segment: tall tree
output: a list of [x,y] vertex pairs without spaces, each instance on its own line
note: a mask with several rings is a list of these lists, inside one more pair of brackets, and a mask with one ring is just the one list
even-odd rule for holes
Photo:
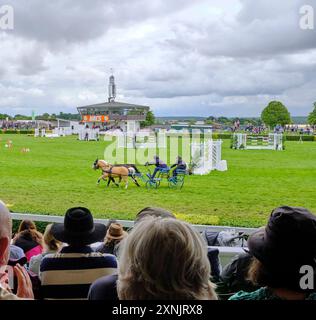
[[312,112],[310,113],[309,114],[308,119],[308,123],[313,126],[315,126],[316,124],[316,102],[314,102],[314,108]]
[[277,101],[272,101],[267,105],[269,106],[265,107],[261,114],[261,118],[264,123],[271,128],[273,128],[277,125],[281,125],[283,126],[287,124],[291,123],[291,117],[289,112],[287,109],[281,102]]
[[154,113],[150,110],[149,110],[146,115],[146,120],[141,122],[141,127],[145,127],[150,126],[154,124],[155,124],[155,118]]

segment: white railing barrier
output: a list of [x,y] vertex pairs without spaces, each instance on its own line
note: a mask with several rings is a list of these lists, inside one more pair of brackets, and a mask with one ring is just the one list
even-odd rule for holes
[[[64,219],[64,216],[44,215],[37,214],[17,213],[11,213],[12,219],[15,220],[21,220],[28,219],[37,222],[59,223],[63,223]],[[222,269],[230,262],[234,256],[245,252],[242,247],[218,247],[212,246],[209,248],[217,248],[219,251],[219,256]],[[235,227],[221,226],[199,225],[192,225],[198,232],[202,232],[207,229],[211,231],[222,231],[233,230],[238,232],[242,232],[248,235],[252,233],[257,229],[253,228],[249,228]],[[118,220],[114,219],[121,224],[126,228],[132,228],[134,225],[134,221],[128,220]],[[94,219],[95,222],[100,223],[107,225],[110,219]],[[94,247],[97,245],[96,243]]]
[[[11,213],[12,219],[17,220],[21,220],[28,219],[37,222],[61,223],[65,220],[63,216],[47,215],[36,214],[20,213]],[[199,225],[195,224],[191,226],[193,226],[197,231],[202,232],[207,229],[211,231],[215,231],[234,230],[238,232],[242,232],[248,235],[255,231],[255,228],[235,227],[223,226]],[[123,220],[115,219],[118,223],[122,224],[126,228],[132,228],[134,225],[134,221],[130,220]],[[111,219],[94,219],[95,222],[104,224],[106,225]]]

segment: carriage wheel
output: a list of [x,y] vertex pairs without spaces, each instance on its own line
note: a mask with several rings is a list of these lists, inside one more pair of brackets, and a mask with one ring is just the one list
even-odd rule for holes
[[146,188],[149,189],[157,189],[158,186],[156,181],[150,180],[149,179],[146,183]]
[[168,180],[168,184],[169,188],[174,189],[178,188],[177,187],[177,181],[175,179],[171,178]]
[[180,176],[178,176],[174,178],[170,178],[169,181],[169,188],[173,188],[174,189],[179,188],[177,189],[182,189],[182,188],[184,184],[184,177]]
[[184,184],[184,177],[180,177],[182,178],[178,181],[178,185],[179,189],[183,189],[182,188]]

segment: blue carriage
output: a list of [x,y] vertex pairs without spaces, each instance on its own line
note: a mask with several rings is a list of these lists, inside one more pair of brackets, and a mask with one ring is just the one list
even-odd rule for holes
[[152,177],[152,173],[148,167],[148,172],[146,175],[140,174],[137,175],[142,179],[145,184],[147,189],[156,189],[160,186],[162,181],[164,180],[168,182],[168,187],[171,189],[182,189],[187,172],[186,170],[174,169],[176,170],[172,173],[169,167],[165,168],[163,168],[159,169],[155,177],[153,179]]

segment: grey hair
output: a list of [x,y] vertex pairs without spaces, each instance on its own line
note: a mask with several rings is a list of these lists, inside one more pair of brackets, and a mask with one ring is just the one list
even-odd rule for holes
[[12,223],[11,216],[10,212],[3,202],[0,199],[0,238],[7,237],[9,237],[11,240],[12,230]]
[[210,281],[210,264],[207,255],[207,249],[200,235],[187,223],[171,218],[160,218],[146,217],[139,222],[133,229],[128,236],[121,244],[119,255],[119,272],[117,285],[119,298],[123,300],[147,300],[145,299],[183,300],[218,299],[214,290],[215,286]]

